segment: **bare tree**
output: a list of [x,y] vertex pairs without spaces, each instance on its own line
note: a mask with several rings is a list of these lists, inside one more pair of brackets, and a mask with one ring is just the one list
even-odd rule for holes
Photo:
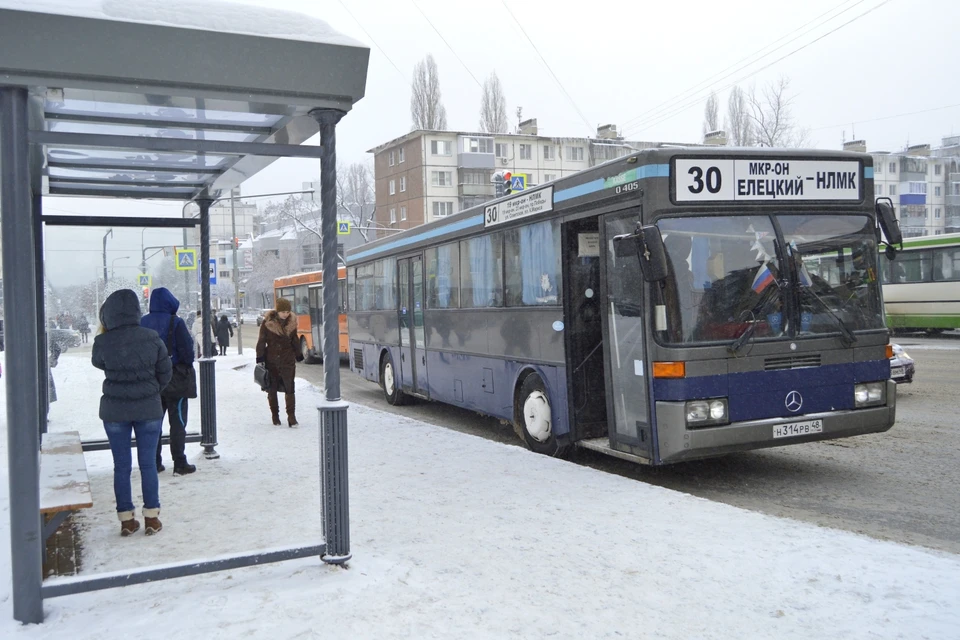
[[271,251],[261,252],[254,255],[253,262],[253,267],[245,282],[246,299],[250,305],[258,301],[261,308],[267,308],[273,306],[274,279],[294,273],[298,270],[297,257],[292,251],[280,249],[279,253]]
[[375,195],[372,172],[366,163],[356,162],[346,166],[338,166],[337,173],[337,191],[338,219],[349,219],[363,238],[365,242],[369,240],[369,233],[375,210]]
[[715,92],[712,91],[706,102],[704,112],[703,135],[717,130],[719,123],[719,104],[717,96]]
[[413,129],[436,130],[445,130],[447,126],[446,112],[441,100],[441,92],[439,82],[438,68],[432,55],[428,54],[425,58],[416,65],[412,82],[411,99],[411,114],[413,122]]
[[777,81],[769,83],[758,96],[755,85],[747,98],[755,142],[758,146],[773,147],[802,147],[808,143],[808,131],[797,125],[792,113],[793,98],[789,93],[790,80],[781,76]]
[[489,133],[507,133],[509,124],[507,119],[506,102],[501,82],[494,71],[484,82],[481,101],[480,124],[481,131]]
[[727,103],[727,114],[725,118],[724,125],[727,135],[728,143],[733,146],[749,146],[753,145],[752,122],[745,92],[736,85],[730,91]]

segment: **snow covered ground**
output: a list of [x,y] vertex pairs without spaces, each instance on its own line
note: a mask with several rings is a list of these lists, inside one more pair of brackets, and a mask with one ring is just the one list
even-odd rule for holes
[[[44,625],[23,627],[12,621],[6,439],[0,437],[0,638],[100,638],[109,633],[138,638],[388,638],[540,638],[958,638],[960,627],[960,558],[750,512],[355,405],[349,410],[352,561],[346,571],[309,559],[48,600]],[[300,429],[271,426],[265,396],[252,382],[252,353],[217,360],[219,460],[206,461],[195,443],[187,449],[200,471],[182,479],[161,473],[162,533],[121,539],[114,511],[110,452],[86,454],[95,505],[79,517],[85,547],[84,574],[211,557],[227,553],[320,541],[317,416],[318,391],[298,380]],[[59,399],[51,411],[50,430],[80,430],[87,439],[104,436],[96,415],[102,374],[90,367],[84,349],[65,352],[55,373]],[[198,406],[191,406],[189,430],[198,430]],[[139,496],[139,476],[134,471],[134,496]]]

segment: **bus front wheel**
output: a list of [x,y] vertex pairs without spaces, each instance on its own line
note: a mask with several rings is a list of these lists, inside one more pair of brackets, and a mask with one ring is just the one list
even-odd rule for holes
[[552,410],[545,386],[539,375],[531,372],[523,381],[515,397],[514,426],[518,435],[532,451],[543,454],[558,457],[566,453],[568,446],[560,445],[552,428]]
[[407,396],[400,388],[397,373],[391,355],[387,352],[382,359],[380,375],[381,385],[384,391],[385,397],[389,404],[395,406],[406,404],[407,400]]

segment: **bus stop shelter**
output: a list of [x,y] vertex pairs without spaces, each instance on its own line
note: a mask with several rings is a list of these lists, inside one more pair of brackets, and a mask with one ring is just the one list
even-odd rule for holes
[[[42,585],[43,527],[39,510],[40,445],[45,426],[46,351],[42,248],[42,225],[185,228],[200,224],[202,266],[209,258],[209,206],[219,196],[281,157],[316,158],[320,161],[324,280],[336,281],[335,124],[364,95],[369,49],[308,16],[223,2],[202,4],[209,14],[195,15],[200,3],[169,0],[162,15],[150,12],[158,3],[39,0],[29,3],[0,0],[0,210],[2,233],[4,312],[13,602],[14,618],[25,623],[42,622],[44,598],[302,557],[319,556],[329,563],[343,563],[350,558],[347,480],[346,405],[340,401],[339,368],[325,368],[325,404],[320,407],[322,544],[248,553],[226,558],[70,580],[68,584]],[[43,214],[43,195],[194,201],[200,207],[200,218],[54,216]],[[210,453],[216,443],[215,362],[204,357],[199,363],[202,445]],[[324,289],[325,361],[337,362],[337,287]],[[209,272],[203,268],[201,282],[205,356],[211,349]],[[320,146],[301,145],[320,130]],[[177,24],[166,23],[167,16],[176,16]]]

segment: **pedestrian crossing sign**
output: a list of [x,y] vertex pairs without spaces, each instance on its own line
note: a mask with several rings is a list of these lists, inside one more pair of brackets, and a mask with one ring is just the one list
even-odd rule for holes
[[150,275],[146,274],[139,274],[139,286],[144,287],[151,287],[151,281],[152,279]]
[[350,221],[338,221],[338,235],[350,235],[351,231],[351,225]]
[[196,251],[193,249],[178,249],[176,252],[176,270],[197,270],[196,259]]
[[526,184],[526,175],[512,175],[511,191],[520,191],[525,190]]

